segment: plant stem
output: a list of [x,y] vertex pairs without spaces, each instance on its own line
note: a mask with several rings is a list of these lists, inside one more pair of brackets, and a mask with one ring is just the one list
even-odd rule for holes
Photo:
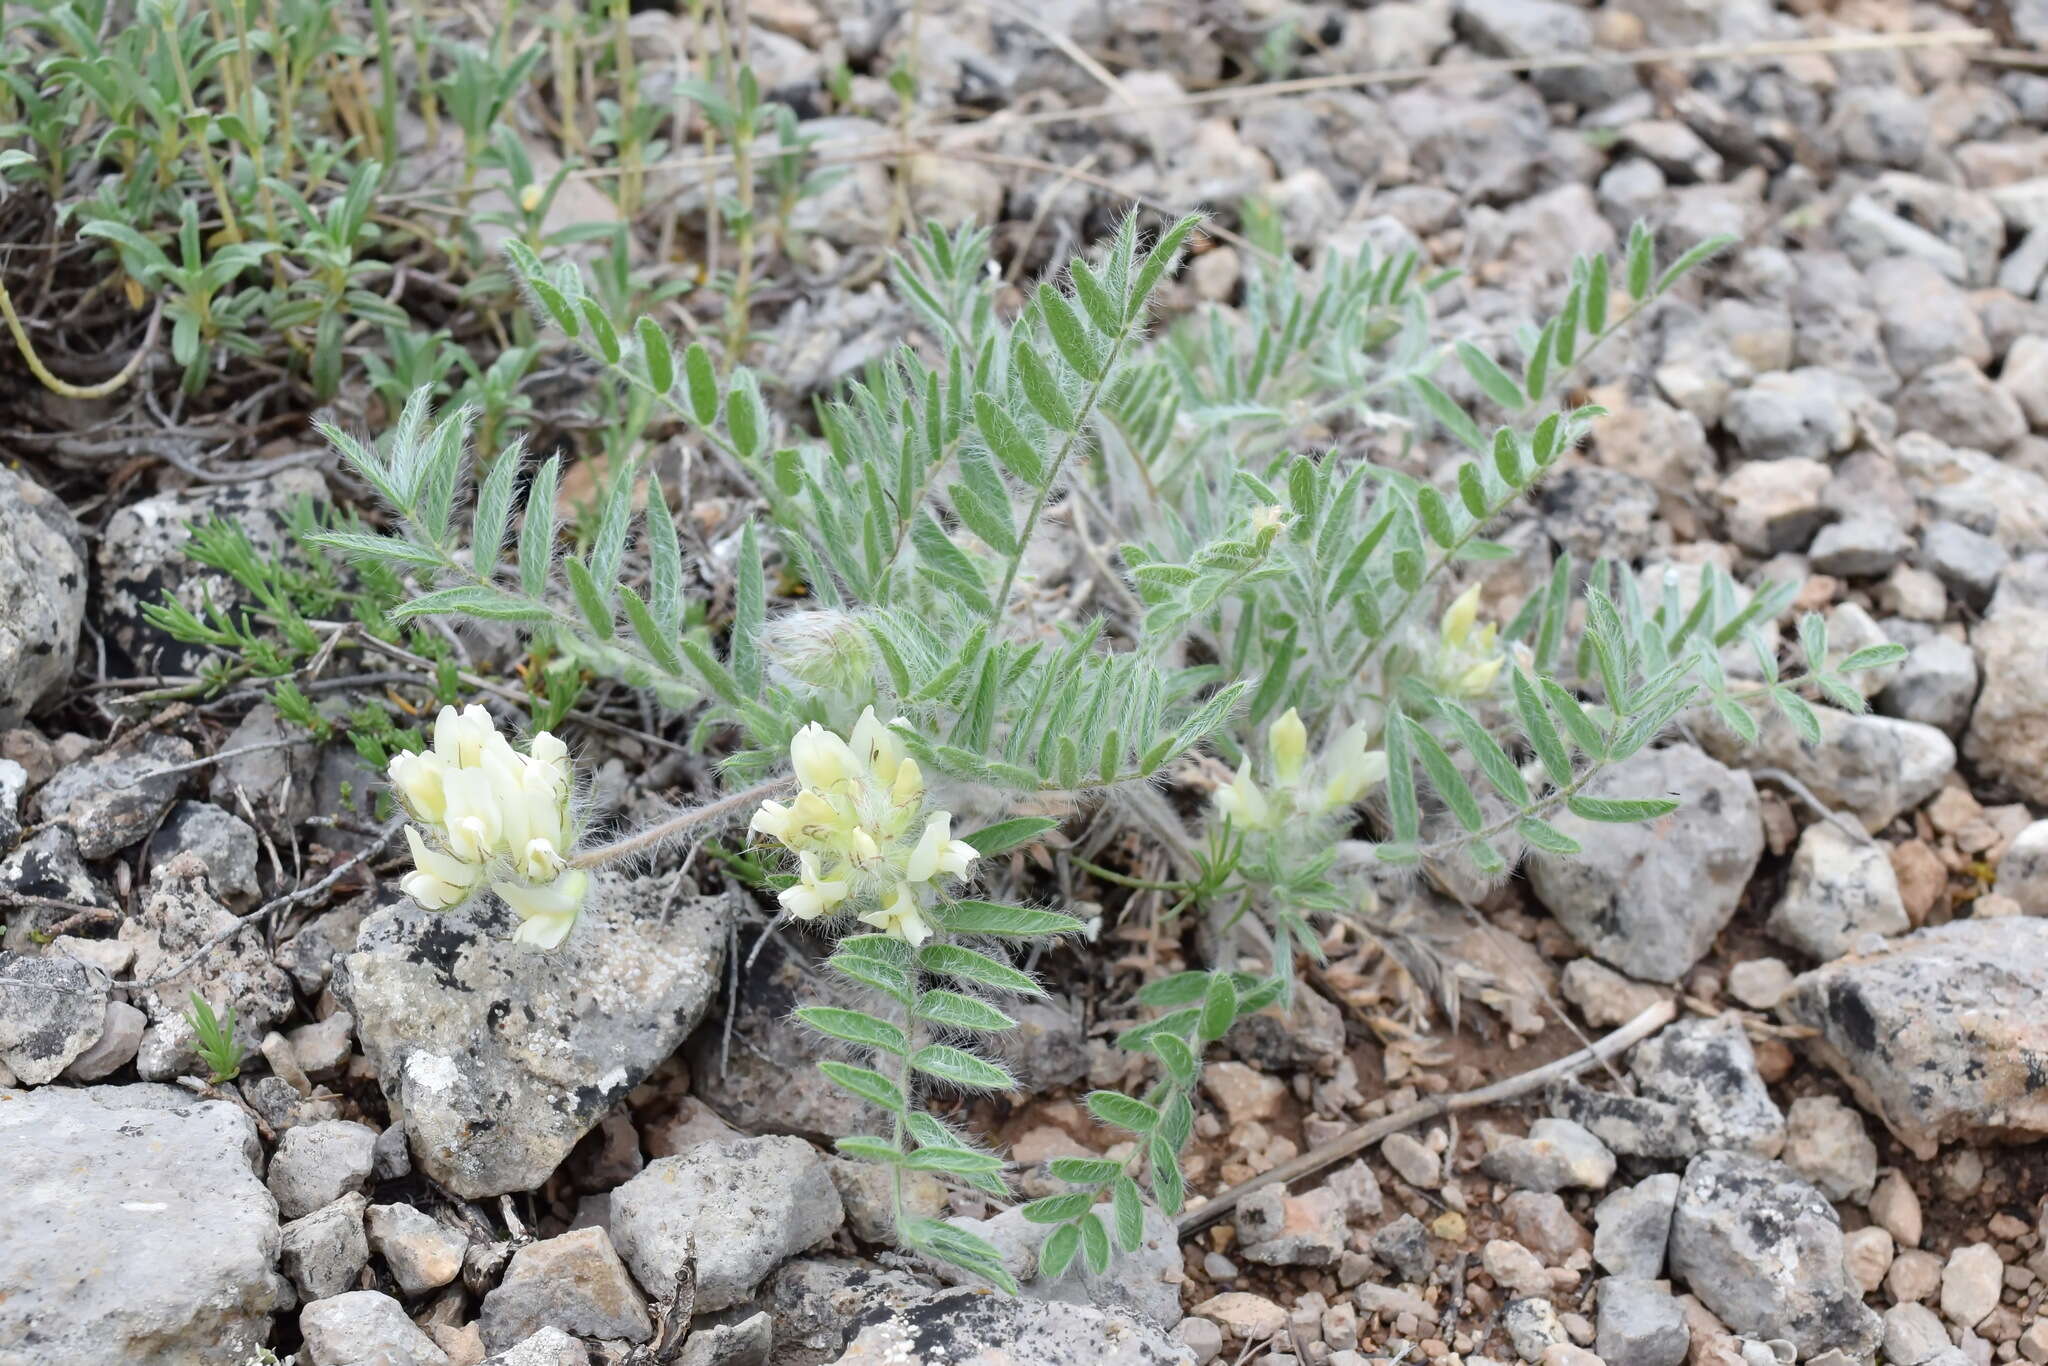
[[726,818],[786,788],[791,780],[786,777],[778,777],[682,812],[664,821],[608,844],[580,852],[570,859],[571,866],[583,868],[598,866],[642,853],[692,828]]

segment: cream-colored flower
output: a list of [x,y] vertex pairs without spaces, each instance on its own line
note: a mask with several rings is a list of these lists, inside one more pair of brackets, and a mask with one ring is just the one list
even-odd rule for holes
[[862,922],[876,927],[886,934],[906,941],[913,947],[919,946],[932,937],[933,929],[923,915],[915,896],[907,885],[898,884],[879,907],[860,916]]
[[448,764],[466,768],[476,764],[486,743],[498,733],[488,712],[481,705],[471,704],[458,714],[452,706],[444,706],[438,714],[434,730],[434,751]]
[[402,751],[392,758],[387,768],[387,775],[409,815],[416,820],[429,824],[439,824],[445,817],[445,799],[443,785],[445,762],[434,752],[416,753]]
[[764,800],[752,818],[749,827],[750,833],[763,835],[786,844],[795,828],[795,822],[791,809],[771,800]]
[[527,886],[512,882],[493,882],[492,889],[523,921],[512,938],[547,950],[557,947],[574,927],[587,897],[590,877],[583,869],[569,868],[545,886]]
[[1247,765],[1240,765],[1231,785],[1217,789],[1211,798],[1217,809],[1239,827],[1256,830],[1268,829],[1272,820],[1272,810],[1267,798],[1252,778]]
[[800,783],[809,788],[829,792],[843,785],[850,785],[855,779],[855,755],[845,740],[815,722],[800,729],[792,739],[790,747],[791,762]]
[[900,807],[914,806],[922,801],[924,796],[924,786],[921,771],[914,758],[904,756],[897,768],[890,785],[890,798],[892,805]]
[[1442,617],[1440,627],[1442,639],[1449,645],[1462,645],[1470,635],[1476,621],[1481,585],[1474,583],[1458,596],[1446,609]]
[[1296,709],[1291,707],[1268,727],[1268,745],[1277,779],[1281,784],[1291,786],[1299,780],[1307,755],[1307,730]]
[[1332,745],[1323,762],[1328,774],[1323,791],[1324,809],[1332,810],[1353,804],[1386,778],[1387,762],[1384,751],[1365,749],[1363,728],[1354,726],[1342,733]]
[[799,855],[800,873],[798,882],[780,892],[777,898],[784,910],[794,918],[802,920],[814,920],[832,911],[848,897],[848,883],[842,878],[826,878],[821,875],[819,860],[815,854],[805,851]]
[[487,862],[498,846],[504,824],[488,774],[482,769],[464,768],[445,773],[446,815],[442,823],[449,851],[468,862]]
[[884,787],[893,785],[907,756],[901,740],[877,718],[873,707],[865,707],[851,733],[849,743],[854,755]]
[[405,832],[416,870],[400,879],[400,889],[426,909],[439,910],[458,904],[468,898],[482,874],[482,866],[467,862],[429,847],[414,827],[407,826]]

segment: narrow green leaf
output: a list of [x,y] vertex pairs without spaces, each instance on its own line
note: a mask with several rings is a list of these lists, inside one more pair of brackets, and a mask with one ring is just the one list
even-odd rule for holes
[[938,1171],[963,1175],[990,1174],[1002,1171],[1005,1162],[995,1154],[973,1149],[944,1145],[921,1147],[902,1164],[909,1170]]
[[667,336],[651,316],[643,315],[636,321],[636,333],[643,359],[646,366],[650,385],[656,394],[665,395],[671,390],[675,381],[673,354]]
[[1141,312],[1159,281],[1176,260],[1183,244],[1201,219],[1201,215],[1191,214],[1182,217],[1161,234],[1133,274],[1132,286],[1126,301],[1125,319],[1135,319]]
[[1459,467],[1457,478],[1457,485],[1460,498],[1470,515],[1477,521],[1484,521],[1489,513],[1489,504],[1479,466],[1471,462],[1466,462]]
[[855,1135],[836,1139],[834,1146],[838,1151],[849,1157],[892,1165],[902,1164],[904,1156],[898,1147],[887,1139],[876,1136]]
[[1200,1069],[1200,1061],[1186,1041],[1175,1034],[1162,1032],[1152,1035],[1147,1042],[1149,1048],[1161,1061],[1177,1085],[1191,1088],[1197,1081]]
[[1122,330],[1123,310],[1094,270],[1084,259],[1077,257],[1070,262],[1068,274],[1075,293],[1095,328],[1106,337],[1114,337]]
[[1448,549],[1457,542],[1457,533],[1448,504],[1442,495],[1434,486],[1423,484],[1416,489],[1416,504],[1425,529],[1433,541],[1441,548]]
[[943,1026],[987,1032],[1000,1032],[1014,1027],[1017,1021],[993,1006],[974,998],[947,990],[934,988],[925,990],[918,996],[915,1011],[919,1017]]
[[908,1051],[907,1038],[898,1026],[861,1012],[830,1007],[811,1006],[798,1008],[794,1013],[797,1019],[806,1025],[836,1039],[900,1056]]
[[1022,995],[1043,996],[1045,992],[1038,982],[1029,975],[978,952],[957,945],[930,943],[917,951],[918,962],[928,972]]
[[1142,1134],[1151,1132],[1159,1122],[1160,1114],[1155,1108],[1135,1098],[1113,1091],[1098,1090],[1088,1093],[1084,1102],[1091,1114],[1104,1123],[1135,1133]]
[[1638,220],[1631,225],[1627,250],[1627,290],[1632,299],[1640,301],[1647,297],[1654,272],[1654,236],[1644,221]]
[[1524,406],[1525,398],[1519,387],[1494,360],[1470,342],[1462,339],[1456,343],[1456,351],[1462,365],[1484,393],[1497,404],[1511,411],[1518,411]]
[[1153,1135],[1148,1141],[1148,1179],[1156,1201],[1162,1212],[1171,1217],[1179,1215],[1185,1201],[1185,1182],[1179,1167],[1177,1151],[1161,1136]]
[[1074,409],[1062,390],[1056,377],[1049,366],[1027,339],[1020,337],[1013,343],[1013,356],[1026,400],[1037,414],[1050,426],[1060,431],[1071,432],[1077,430],[1078,422]]
[[694,341],[686,350],[684,357],[684,374],[691,418],[699,428],[710,429],[717,421],[720,398],[719,387],[715,367],[708,349],[702,341]]
[[990,857],[1030,843],[1046,832],[1058,828],[1061,823],[1058,819],[1043,817],[1018,817],[988,826],[962,837],[984,857]]
[[929,914],[951,933],[1032,938],[1078,933],[1083,926],[1077,918],[1062,913],[974,900],[941,901]]
[[977,393],[974,398],[976,425],[999,462],[1020,480],[1034,487],[1043,482],[1045,474],[1044,461],[1013,419],[987,393]]
[[767,442],[762,404],[752,371],[742,368],[735,371],[730,389],[726,398],[726,427],[735,448],[742,457],[751,459],[758,456]]
[[1203,999],[1207,991],[1210,974],[1203,971],[1189,970],[1176,973],[1147,984],[1138,991],[1138,999],[1141,1004],[1156,1008],[1168,1008],[1188,1005]]
[[1738,239],[1732,235],[1722,234],[1708,239],[1694,246],[1675,261],[1659,276],[1653,289],[1653,294],[1662,294],[1685,275],[1708,259],[1732,246]]
[[1050,1160],[1049,1171],[1055,1178],[1078,1185],[1099,1186],[1121,1175],[1123,1171],[1123,1164],[1115,1160],[1074,1157],[1061,1157]]
[[494,571],[502,552],[516,481],[525,457],[524,439],[515,439],[506,449],[500,452],[480,486],[473,516],[471,542],[473,566],[477,575],[488,578]]
[[1057,1281],[1073,1263],[1080,1244],[1080,1230],[1077,1224],[1067,1223],[1054,1230],[1042,1246],[1039,1253],[1038,1264],[1040,1278],[1047,1281]]
[[677,676],[683,672],[682,662],[664,629],[631,585],[622,585],[620,589],[621,602],[632,630],[652,659],[667,673]]
[[1078,1225],[1081,1232],[1083,1252],[1089,1271],[1097,1276],[1107,1271],[1111,1257],[1110,1239],[1107,1232],[1099,1217],[1091,1211],[1079,1220]]
[[1388,765],[1386,785],[1391,826],[1397,843],[1413,844],[1419,836],[1420,814],[1411,763],[1409,731],[1403,714],[1397,709],[1389,717],[1385,729],[1385,749]]
[[825,1061],[817,1064],[820,1071],[835,1083],[856,1096],[892,1113],[900,1113],[903,1109],[903,1101],[896,1084],[891,1079],[871,1069],[837,1061]]
[[1557,325],[1554,320],[1545,325],[1525,364],[1524,383],[1527,392],[1532,399],[1540,399],[1546,389]]
[[400,605],[390,615],[399,620],[422,616],[460,613],[487,619],[517,622],[536,622],[548,620],[547,609],[527,598],[480,585],[460,585],[422,594]]
[[552,564],[554,533],[554,508],[559,470],[559,457],[549,457],[529,484],[519,543],[519,564],[522,587],[529,596],[539,598],[546,593]]
[[1606,823],[1630,823],[1657,818],[1675,811],[1679,804],[1676,799],[1664,798],[1622,800],[1597,798],[1581,795],[1575,795],[1567,799],[1566,805],[1572,813],[1588,821]]
[[1097,1195],[1092,1190],[1064,1193],[1035,1200],[1020,1207],[1019,1212],[1023,1218],[1031,1222],[1045,1224],[1061,1223],[1084,1215],[1094,1203]]
[[1197,1026],[1198,1036],[1203,1042],[1212,1042],[1223,1037],[1235,1021],[1237,1013],[1237,998],[1234,983],[1227,973],[1218,972],[1212,974],[1206,990]]
[[1068,299],[1048,281],[1040,284],[1035,295],[1035,300],[1055,348],[1071,368],[1089,381],[1100,379],[1104,371],[1103,361],[1086,327]]
[[1556,855],[1571,856],[1582,852],[1579,843],[1542,819],[1532,816],[1524,816],[1517,823],[1517,831],[1524,840],[1536,849]]
[[1407,380],[1424,405],[1453,436],[1475,453],[1484,454],[1486,447],[1478,427],[1464,410],[1428,378],[1420,375],[1410,375]]
[[1580,749],[1592,758],[1607,758],[1607,748],[1605,736],[1572,695],[1548,677],[1539,681],[1544,697]]
[[1440,743],[1426,728],[1412,718],[1403,717],[1418,755],[1434,789],[1468,833],[1477,833],[1485,823],[1475,794]]
[[1607,261],[1604,254],[1593,254],[1588,267],[1584,312],[1585,325],[1589,332],[1597,336],[1605,332],[1610,290]]
[[599,640],[610,640],[614,633],[613,613],[596,586],[589,570],[578,556],[571,555],[564,558],[562,562],[572,594],[583,617]]
[[1440,711],[1451,723],[1466,751],[1471,754],[1490,784],[1507,801],[1517,807],[1529,805],[1530,794],[1517,766],[1472,713],[1457,702],[1447,699],[1440,702]]
[[1818,717],[1811,706],[1803,699],[1786,687],[1778,686],[1771,689],[1770,698],[1793,724],[1808,745],[1817,745],[1822,742],[1823,734]]
[[1127,1175],[1118,1174],[1112,1186],[1112,1200],[1116,1229],[1116,1240],[1119,1247],[1127,1254],[1136,1252],[1142,1243],[1144,1236],[1144,1215],[1141,1197],[1136,1183]]
[[1835,671],[1844,674],[1882,667],[1906,658],[1909,653],[1905,646],[1893,643],[1886,643],[1862,648],[1852,653],[1835,666]]

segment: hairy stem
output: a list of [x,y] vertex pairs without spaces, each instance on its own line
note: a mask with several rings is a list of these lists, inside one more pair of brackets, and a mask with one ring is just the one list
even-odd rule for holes
[[687,830],[732,816],[752,804],[772,796],[787,787],[792,779],[777,777],[680,813],[664,821],[605,845],[579,852],[569,861],[573,867],[593,867],[636,855],[675,837]]

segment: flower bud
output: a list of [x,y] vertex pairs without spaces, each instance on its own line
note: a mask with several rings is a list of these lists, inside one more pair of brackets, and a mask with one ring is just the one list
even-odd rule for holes
[[1299,780],[1307,752],[1307,731],[1295,708],[1291,707],[1268,727],[1268,745],[1277,779],[1281,784],[1290,786]]
[[800,681],[817,688],[857,695],[869,688],[876,660],[864,626],[851,614],[831,610],[786,613],[769,622],[760,633],[764,653],[775,664]]

